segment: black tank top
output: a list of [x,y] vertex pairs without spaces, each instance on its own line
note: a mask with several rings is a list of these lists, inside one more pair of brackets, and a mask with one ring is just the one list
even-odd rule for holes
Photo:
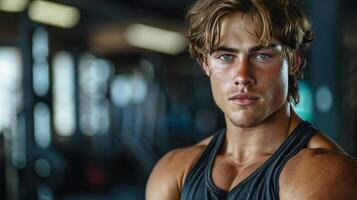
[[294,130],[283,143],[269,159],[250,175],[231,190],[227,192],[218,188],[213,182],[211,176],[211,172],[213,161],[225,138],[225,129],[216,133],[206,148],[197,162],[189,173],[185,181],[181,195],[181,200],[264,200],[279,200],[279,176],[284,166],[288,160],[306,146],[309,141],[317,131],[309,122],[301,122]]

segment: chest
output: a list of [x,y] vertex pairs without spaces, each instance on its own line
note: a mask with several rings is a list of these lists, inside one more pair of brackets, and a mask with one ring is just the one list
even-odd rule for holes
[[247,178],[253,173],[260,168],[269,157],[263,157],[252,162],[248,163],[244,165],[241,165],[229,159],[225,158],[221,156],[217,156],[212,166],[211,174],[211,178],[215,186],[225,191],[230,191],[236,186]]

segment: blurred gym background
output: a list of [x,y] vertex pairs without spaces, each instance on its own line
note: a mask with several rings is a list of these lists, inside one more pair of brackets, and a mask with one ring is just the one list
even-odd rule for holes
[[[144,188],[149,173],[156,161],[169,150],[178,147],[191,145],[224,126],[223,117],[213,103],[208,80],[203,74],[197,63],[187,55],[186,27],[184,21],[185,12],[194,0],[20,0],[0,0],[0,195],[0,199],[13,200],[115,200],[135,200],[144,199]],[[357,68],[357,0],[306,0],[304,5],[314,25],[316,39],[307,55],[308,63],[304,81],[299,82],[303,99],[296,109],[304,119],[309,120],[335,140],[353,156],[357,155]]]

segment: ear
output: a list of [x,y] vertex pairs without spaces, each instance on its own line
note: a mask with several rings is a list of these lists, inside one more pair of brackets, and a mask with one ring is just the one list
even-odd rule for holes
[[300,67],[302,63],[302,54],[301,50],[296,50],[293,54],[292,63],[290,63],[289,68],[289,75],[293,75],[297,72]]
[[205,73],[209,78],[210,75],[210,69],[207,63],[207,60],[204,60],[202,63],[202,67]]

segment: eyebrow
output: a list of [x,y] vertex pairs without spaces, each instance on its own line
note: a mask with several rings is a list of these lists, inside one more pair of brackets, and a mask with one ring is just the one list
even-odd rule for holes
[[[248,51],[249,53],[252,52],[258,51],[263,49],[267,49],[274,48],[279,45],[275,44],[270,44],[267,46],[260,44],[259,45],[249,48]],[[239,53],[240,50],[236,48],[233,48],[229,47],[222,45],[224,46],[219,46],[212,52],[221,51],[225,51],[235,53]]]

